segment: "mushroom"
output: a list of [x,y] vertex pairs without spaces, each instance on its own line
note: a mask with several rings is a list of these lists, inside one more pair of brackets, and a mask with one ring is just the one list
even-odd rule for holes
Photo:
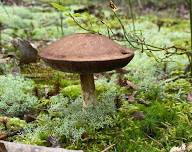
[[130,62],[134,55],[134,54],[131,50],[124,47],[116,43],[107,37],[102,35],[95,34],[81,33],[76,33],[78,34],[73,34],[65,37],[51,44],[47,47],[43,49],[39,54],[42,59],[51,67],[64,72],[75,73],[79,73],[80,77],[81,87],[83,99],[83,107],[85,108],[91,105],[96,105],[96,100],[95,89],[94,78],[93,74],[112,70],[124,67]]

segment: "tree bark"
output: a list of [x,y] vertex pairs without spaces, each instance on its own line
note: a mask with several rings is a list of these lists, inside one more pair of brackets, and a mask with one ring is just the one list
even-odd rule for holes
[[83,108],[86,108],[91,105],[95,106],[96,104],[96,102],[95,87],[93,74],[80,74],[81,87],[83,99]]
[[23,144],[19,144],[10,142],[0,141],[0,152],[84,152],[80,150],[68,150],[60,148],[51,148],[40,146],[36,146]]

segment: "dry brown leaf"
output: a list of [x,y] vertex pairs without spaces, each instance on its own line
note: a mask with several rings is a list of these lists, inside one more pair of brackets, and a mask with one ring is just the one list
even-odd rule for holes
[[146,106],[148,106],[150,103],[146,101],[145,100],[140,98],[141,99],[137,99],[137,103],[142,104]]
[[7,134],[2,132],[0,132],[0,140],[5,140],[7,138]]
[[128,95],[128,101],[130,104],[135,103],[135,99],[134,95],[130,95],[129,97]]
[[143,120],[145,117],[143,112],[141,111],[136,111],[132,113],[132,116],[134,120]]
[[192,142],[188,144],[187,145],[187,149],[189,152],[192,151]]
[[110,0],[110,4],[109,5],[110,7],[114,12],[118,10],[117,6],[116,6],[112,0]]
[[59,148],[60,147],[59,140],[59,139],[54,136],[50,135],[50,137],[49,135],[47,139],[47,143],[50,147]]
[[191,104],[192,102],[192,93],[189,93],[187,97],[187,99]]
[[138,90],[140,88],[132,82],[128,80],[126,82],[128,86],[135,90]]
[[0,123],[7,123],[7,122],[9,118],[7,117],[0,117]]

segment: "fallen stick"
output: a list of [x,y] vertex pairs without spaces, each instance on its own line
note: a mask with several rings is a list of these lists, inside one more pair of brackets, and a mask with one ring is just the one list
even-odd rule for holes
[[114,144],[111,145],[102,151],[100,152],[105,152],[114,147],[116,145]]
[[37,146],[22,144],[10,142],[2,141],[0,141],[0,152],[84,152],[81,150],[68,150],[60,148],[50,148],[41,146]]

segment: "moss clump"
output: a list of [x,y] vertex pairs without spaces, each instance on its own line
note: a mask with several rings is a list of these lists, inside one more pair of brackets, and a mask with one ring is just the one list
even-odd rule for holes
[[61,90],[62,95],[67,96],[65,97],[69,97],[73,99],[74,99],[81,95],[81,90],[80,85],[72,85],[68,86]]
[[33,97],[33,91],[34,85],[33,81],[24,79],[23,77],[8,75],[6,76],[0,76],[0,113],[1,115],[10,116],[21,116],[25,113],[30,111],[30,110],[34,109],[37,104],[37,99],[34,95]]

